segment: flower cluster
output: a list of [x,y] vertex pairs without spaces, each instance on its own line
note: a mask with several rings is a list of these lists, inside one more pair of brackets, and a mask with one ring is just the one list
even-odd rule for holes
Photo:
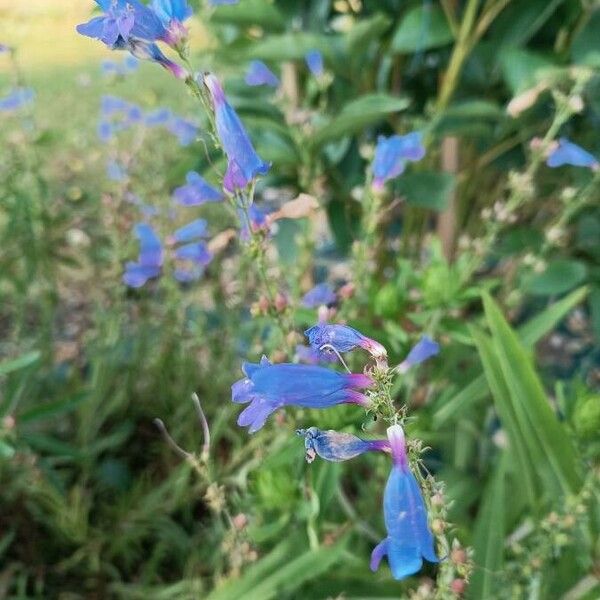
[[[368,411],[374,409],[374,401],[382,391],[379,383],[398,373],[402,373],[437,353],[440,346],[427,337],[422,338],[410,352],[404,361],[393,370],[387,367],[387,352],[384,346],[347,325],[320,323],[305,331],[312,351],[318,353],[330,352],[341,359],[341,354],[359,348],[367,351],[376,362],[376,366],[361,373],[341,373],[323,366],[286,363],[273,364],[264,356],[258,364],[246,363],[242,366],[245,377],[232,385],[232,402],[249,404],[238,416],[238,425],[247,427],[250,434],[263,427],[269,415],[286,406],[320,409],[346,403],[359,405]],[[317,455],[325,460],[336,462],[352,459],[365,452],[383,452],[391,455],[392,467],[384,492],[383,509],[387,536],[374,548],[371,559],[371,569],[375,571],[386,554],[394,578],[401,579],[420,570],[424,558],[431,562],[439,562],[434,547],[434,539],[428,524],[426,507],[417,479],[410,468],[402,426],[396,423],[387,429],[387,439],[367,440],[346,432],[322,431],[315,427],[297,430],[297,434],[304,437],[306,460],[311,463]],[[314,295],[330,299],[323,287]]]

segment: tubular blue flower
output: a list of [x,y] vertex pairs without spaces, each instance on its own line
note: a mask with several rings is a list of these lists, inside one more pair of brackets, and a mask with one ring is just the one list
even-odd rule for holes
[[380,136],[375,151],[375,155],[372,166],[373,174],[373,189],[378,190],[383,189],[385,182],[397,177],[403,172],[408,161],[416,162],[422,159],[425,155],[425,150],[422,140],[422,134],[419,132],[413,132],[404,136],[394,135],[388,138]]
[[186,174],[186,184],[175,189],[173,195],[173,199],[179,204],[185,206],[197,206],[209,202],[217,202],[223,199],[221,192],[211,186],[196,172],[191,171]]
[[207,221],[204,219],[197,219],[177,229],[169,239],[171,244],[188,242],[197,238],[205,237],[208,233]]
[[257,233],[261,231],[268,232],[269,230],[269,225],[266,212],[260,209],[257,205],[253,203],[248,208],[247,213],[240,208],[238,212],[241,224],[240,233],[240,239],[243,241],[249,241],[253,233]]
[[77,26],[76,30],[81,34],[88,37],[98,39],[107,45],[110,49],[122,48],[131,40],[136,39],[150,41],[161,39],[166,35],[166,31],[161,21],[153,11],[138,0],[96,0],[97,5],[105,12],[102,16],[94,17],[88,22]]
[[384,346],[377,342],[365,336],[355,329],[346,325],[323,323],[319,323],[305,331],[305,335],[308,339],[311,346],[317,350],[322,350],[324,346],[331,346],[338,352],[347,352],[353,350],[358,347],[362,348],[368,352],[374,357],[379,359],[387,356],[387,352]]
[[198,126],[193,122],[180,117],[173,117],[166,126],[168,131],[177,137],[179,144],[183,147],[189,146],[191,144],[196,140],[198,133]]
[[372,451],[390,451],[390,445],[388,440],[364,440],[354,435],[347,433],[340,433],[332,430],[324,431],[314,427],[307,429],[299,429],[295,432],[305,438],[306,460],[308,463],[312,463],[317,455],[325,460],[333,462],[339,462],[351,459],[365,452]]
[[167,108],[159,108],[146,114],[144,122],[147,127],[166,126],[173,117],[172,112]]
[[[244,181],[246,185],[259,175],[265,175],[271,166],[262,160],[255,151],[251,141],[238,115],[228,102],[217,78],[211,74],[204,76],[204,82],[210,93],[214,109],[217,133],[224,151],[229,161],[228,172],[240,171],[235,179],[235,187],[239,187],[240,182]],[[233,182],[233,172],[229,178]]]
[[336,295],[329,283],[320,283],[315,286],[304,295],[301,301],[302,305],[308,308],[317,308],[323,305],[329,305],[335,303],[337,299]]
[[126,47],[131,53],[135,57],[141,60],[148,60],[157,63],[168,71],[178,79],[185,80],[189,75],[186,69],[166,57],[155,43],[131,38],[127,42]]
[[305,54],[305,61],[310,71],[315,77],[319,77],[323,74],[324,70],[324,64],[323,57],[320,51],[314,49]]
[[324,362],[327,363],[333,363],[338,361],[337,356],[331,352],[321,352],[309,346],[297,345],[295,351],[296,359],[301,363],[316,365]]
[[162,40],[173,48],[177,48],[184,44],[187,39],[188,33],[183,23],[192,16],[193,11],[186,0],[152,0],[152,9],[161,21],[166,30]]
[[126,285],[136,288],[143,286],[149,279],[157,277],[160,273],[163,260],[163,252],[161,243],[159,238],[152,227],[145,223],[139,223],[134,226],[134,231],[140,243],[140,250],[139,257],[137,262],[128,262],[123,277],[123,281]]
[[245,81],[248,86],[260,86],[264,85],[272,87],[277,87],[279,84],[279,80],[275,74],[270,70],[264,62],[257,60],[253,60],[250,64],[247,72],[245,76]]
[[35,94],[33,90],[29,88],[17,88],[3,98],[0,98],[0,112],[10,112],[15,111],[32,102],[35,96]]
[[97,133],[98,137],[101,141],[105,143],[111,140],[114,134],[113,127],[111,123],[104,120],[99,120],[97,128]]
[[401,373],[407,372],[410,368],[423,362],[431,357],[436,355],[439,353],[440,347],[438,343],[432,340],[428,336],[423,336],[419,342],[411,349],[408,355],[403,362],[398,365],[397,370]]
[[565,138],[560,138],[558,144],[555,149],[551,151],[546,161],[547,166],[553,168],[566,165],[596,169],[600,168],[600,163],[596,157],[582,148]]
[[240,0],[208,0],[208,4],[212,6],[232,5],[237,4],[238,4]]
[[126,101],[122,99],[115,96],[107,95],[103,95],[101,98],[101,111],[102,115],[106,117],[125,112],[129,109],[131,105]]
[[259,364],[244,363],[243,371],[246,376],[232,385],[232,401],[238,403],[251,403],[239,415],[237,423],[241,426],[248,426],[249,433],[253,433],[263,427],[268,416],[283,406],[293,406],[309,408],[326,408],[343,403],[352,403],[369,406],[369,399],[358,390],[369,387],[373,382],[371,378],[362,374],[343,374],[323,367],[285,363],[272,365],[264,356]]
[[393,466],[385,488],[383,507],[387,537],[375,547],[372,553],[370,566],[372,571],[377,571],[382,558],[386,555],[394,578],[400,580],[420,570],[424,558],[430,562],[439,562],[434,547],[434,539],[428,525],[426,509],[418,483],[408,466],[403,429],[398,425],[394,425],[387,430],[393,461]]

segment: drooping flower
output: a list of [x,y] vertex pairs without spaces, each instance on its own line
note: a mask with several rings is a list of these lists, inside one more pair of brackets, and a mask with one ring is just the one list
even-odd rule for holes
[[185,282],[193,281],[199,279],[202,275],[206,266],[212,261],[213,256],[204,242],[197,239],[207,237],[208,231],[207,222],[203,219],[197,219],[176,230],[167,240],[171,245],[182,244],[176,247],[173,254],[177,267],[174,272],[174,276],[178,281]]
[[312,463],[317,455],[325,460],[333,462],[339,462],[351,459],[365,452],[372,451],[390,451],[390,445],[388,440],[364,440],[350,433],[342,433],[331,430],[326,431],[320,430],[315,427],[311,427],[305,430],[300,428],[295,432],[305,438],[306,460],[308,463]]
[[323,57],[320,51],[313,49],[308,52],[305,56],[305,61],[310,71],[315,77],[319,77],[323,74],[324,70],[324,64]]
[[373,174],[373,188],[377,190],[382,190],[386,181],[396,178],[404,171],[407,162],[411,161],[414,162],[421,160],[425,155],[425,149],[423,145],[422,136],[421,132],[413,132],[404,136],[394,135],[388,138],[380,136],[375,151],[375,155],[372,166]]
[[321,352],[311,347],[312,346],[297,345],[295,349],[295,357],[300,362],[311,365],[316,365],[322,363],[331,363],[339,361],[337,355],[331,352]]
[[336,295],[330,284],[325,282],[316,285],[303,296],[301,300],[302,305],[308,308],[318,308],[319,306],[328,305],[335,303],[337,299]]
[[188,71],[180,65],[172,61],[165,56],[156,43],[132,38],[127,41],[126,47],[131,53],[135,57],[141,60],[148,60],[157,63],[168,71],[178,79],[185,80],[189,75]]
[[427,336],[423,336],[419,341],[410,351],[408,355],[403,362],[398,365],[397,370],[401,373],[407,372],[410,368],[423,362],[439,353],[440,348],[439,344],[431,339]]
[[305,335],[308,339],[311,346],[318,350],[326,349],[327,346],[333,347],[337,352],[347,352],[359,347],[369,352],[373,357],[378,358],[386,357],[387,353],[386,348],[376,341],[365,336],[355,329],[347,325],[324,323],[319,323],[305,331]]
[[158,236],[154,230],[149,224],[143,223],[138,223],[134,228],[134,232],[140,243],[140,250],[137,262],[128,262],[123,277],[123,282],[130,287],[138,288],[142,286],[150,279],[157,277],[160,273],[163,260],[163,251],[161,242]]
[[193,11],[186,0],[152,0],[152,9],[161,21],[166,30],[166,32],[162,39],[168,44],[174,48],[180,47],[187,39],[188,33],[183,23],[192,16]]
[[135,39],[153,41],[164,38],[166,31],[161,21],[153,11],[138,0],[95,0],[99,7],[104,11],[103,15],[92,18],[89,22],[76,26],[78,33],[91,38],[98,39],[112,49],[125,47],[130,40]]
[[600,168],[600,162],[596,157],[579,146],[571,142],[565,138],[560,138],[556,147],[549,154],[546,161],[547,166],[553,168],[566,165],[596,169]]
[[209,202],[217,202],[223,200],[223,195],[216,189],[210,185],[196,172],[191,171],[186,174],[186,184],[175,189],[173,195],[173,199],[179,204],[185,206],[197,206]]
[[16,88],[6,96],[4,98],[0,98],[0,111],[5,112],[11,112],[23,107],[32,102],[35,96],[34,91],[30,88]]
[[210,93],[214,109],[217,133],[224,151],[228,159],[228,183],[224,186],[229,190],[244,186],[248,184],[259,175],[265,175],[271,166],[262,160],[255,151],[251,141],[238,115],[228,102],[217,78],[211,74],[204,76],[204,82]]
[[275,74],[270,70],[264,62],[257,60],[253,60],[250,64],[247,72],[245,76],[245,81],[248,86],[262,86],[264,85],[272,87],[277,87],[279,84],[279,80]]
[[372,553],[370,565],[372,571],[376,571],[382,559],[386,554],[393,578],[400,580],[420,570],[424,558],[430,562],[439,562],[434,547],[434,539],[428,525],[426,509],[418,482],[409,467],[406,452],[404,433],[400,425],[393,425],[387,430],[393,461],[393,466],[385,488],[383,507],[387,537],[375,547]]
[[286,363],[272,364],[264,356],[258,364],[244,363],[243,370],[246,376],[232,385],[232,401],[238,403],[251,403],[239,415],[237,423],[241,426],[248,426],[249,433],[253,433],[262,428],[268,416],[283,406],[294,406],[310,408],[325,408],[344,403],[353,403],[365,406],[369,404],[368,398],[358,390],[368,387],[373,383],[371,378],[362,374],[342,374],[324,367]]

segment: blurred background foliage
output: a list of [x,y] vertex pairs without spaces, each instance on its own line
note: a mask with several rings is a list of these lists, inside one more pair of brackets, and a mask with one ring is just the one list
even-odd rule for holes
[[[260,154],[274,165],[258,189],[259,202],[275,207],[302,192],[316,196],[321,208],[316,218],[282,221],[274,237],[271,276],[296,300],[317,281],[350,281],[352,260],[369,209],[362,192],[377,136],[423,130],[428,156],[395,181],[386,205],[378,207],[375,266],[337,313],[385,345],[398,363],[418,330],[428,330],[442,343],[442,354],[396,389],[398,403],[410,405],[410,435],[430,447],[424,464],[444,486],[447,535],[468,550],[475,567],[468,587],[438,578],[433,566],[405,582],[395,582],[384,568],[374,576],[368,569],[368,553],[382,535],[381,497],[388,466],[370,455],[347,464],[304,464],[302,442],[292,434],[297,423],[378,435],[379,423],[364,423],[352,408],[287,412],[252,438],[235,425],[236,411],[228,400],[242,360],[282,352],[270,317],[250,311],[258,287],[240,247],[227,246],[197,287],[180,287],[165,278],[151,288],[129,292],[120,282],[124,263],[136,248],[129,229],[140,215],[122,199],[129,186],[146,201],[163,208],[190,168],[202,172],[220,163],[202,136],[186,148],[156,131],[123,134],[117,148],[107,149],[96,137],[101,94],[119,95],[149,110],[161,105],[204,124],[194,101],[164,73],[146,64],[127,77],[104,77],[99,63],[109,55],[73,31],[89,14],[87,3],[70,1],[0,3],[0,41],[17,47],[18,72],[1,56],[0,85],[7,90],[14,76],[36,90],[36,104],[17,115],[1,114],[0,229],[0,598],[203,598],[216,599],[357,598],[597,598],[599,561],[600,357],[600,190],[597,173],[568,167],[551,170],[529,149],[532,138],[566,136],[600,157],[600,6],[594,0],[338,0],[248,0],[211,10],[200,4],[191,28],[192,64],[219,73]],[[250,59],[263,59],[282,79],[278,91],[247,87],[242,79]],[[201,462],[202,432],[189,396],[197,391],[211,426],[210,460]],[[105,161],[115,151],[132,163],[128,185],[106,180]],[[181,460],[151,421],[160,416],[179,445],[196,455]],[[315,79],[304,65],[304,55],[315,48],[323,53],[326,73]],[[316,312],[293,303],[292,318],[299,331],[316,320]],[[217,206],[205,213],[222,229],[234,224]],[[459,565],[466,557],[454,552],[446,559]]]

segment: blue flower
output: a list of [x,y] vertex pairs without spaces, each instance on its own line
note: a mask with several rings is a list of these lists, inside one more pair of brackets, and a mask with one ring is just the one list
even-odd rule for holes
[[329,305],[335,303],[337,299],[336,295],[331,286],[327,283],[320,283],[315,286],[302,297],[301,302],[306,308],[316,308],[323,305]]
[[257,154],[243,125],[236,112],[227,101],[220,83],[214,75],[209,74],[205,76],[204,81],[211,95],[215,116],[217,133],[224,151],[227,156],[229,164],[227,170],[231,172],[229,179],[235,187],[243,187],[239,184],[246,185],[259,175],[265,175],[271,166],[262,160]]
[[173,117],[171,110],[167,108],[159,108],[146,114],[144,121],[145,125],[149,127],[164,126],[168,124]]
[[165,36],[166,31],[161,21],[153,11],[138,0],[95,0],[105,14],[93,18],[87,23],[78,25],[76,29],[82,35],[100,40],[112,49],[125,47],[130,40],[135,39],[150,41],[161,39]]
[[131,55],[127,55],[121,64],[117,61],[107,60],[102,61],[101,66],[102,71],[105,75],[114,76],[124,76],[136,70],[139,66],[139,60]]
[[178,281],[185,282],[193,281],[199,279],[202,275],[206,266],[212,261],[213,255],[208,249],[205,243],[200,241],[192,241],[206,236],[208,232],[207,227],[207,222],[203,219],[197,219],[176,230],[168,239],[169,244],[184,244],[175,248],[173,255],[178,265],[174,272],[174,276]]
[[569,165],[581,167],[586,167],[597,170],[600,166],[598,159],[584,149],[564,138],[560,138],[557,146],[548,156],[546,163],[549,167],[553,168],[565,165]]
[[12,48],[6,44],[0,43],[0,54],[9,53],[11,53],[12,52]]
[[111,140],[114,134],[113,126],[110,122],[103,120],[99,120],[97,128],[97,133],[98,137],[101,141],[106,143]]
[[272,87],[277,87],[279,84],[279,80],[275,74],[270,70],[264,62],[257,60],[252,60],[245,77],[246,84],[250,86],[260,86],[264,85]]
[[372,572],[377,570],[382,558],[386,555],[394,578],[400,580],[420,570],[424,558],[431,562],[440,562],[434,550],[434,539],[428,525],[426,509],[418,483],[408,466],[403,430],[399,424],[388,428],[388,434],[393,460],[393,466],[385,488],[383,507],[387,537],[378,544],[372,552],[370,565]]
[[358,347],[362,348],[369,352],[374,358],[382,358],[387,356],[387,351],[381,344],[365,336],[355,329],[346,325],[324,323],[320,323],[305,331],[305,334],[308,339],[311,346],[317,350],[324,350],[326,346],[331,346],[338,352],[347,352],[353,350]]
[[187,0],[152,0],[152,8],[154,12],[159,18],[166,29],[166,33],[162,38],[167,44],[176,49],[182,45],[187,39],[187,31],[183,24],[193,13],[192,8],[188,5]]
[[232,385],[232,401],[238,403],[251,403],[239,415],[237,423],[241,426],[248,426],[249,433],[253,433],[263,427],[268,416],[283,406],[295,406],[309,408],[326,408],[343,403],[352,403],[368,406],[369,402],[368,398],[357,390],[369,387],[372,383],[371,377],[361,374],[344,374],[322,367],[286,363],[271,364],[264,356],[259,364],[244,363],[243,370],[246,376]]
[[316,455],[320,456],[322,459],[333,462],[339,462],[351,459],[365,452],[372,451],[389,451],[390,446],[388,440],[364,440],[354,435],[347,433],[340,433],[332,430],[322,431],[315,427],[307,429],[299,429],[295,432],[299,435],[304,436],[305,440],[306,458],[307,462],[312,463]]
[[107,176],[110,180],[118,182],[124,181],[127,177],[127,172],[126,168],[115,160],[110,160],[107,165],[106,170]]
[[314,49],[305,54],[305,61],[310,71],[315,77],[319,77],[323,74],[324,70],[324,66],[323,57],[320,51]]
[[174,200],[179,204],[185,206],[197,206],[209,202],[217,202],[223,199],[222,193],[210,185],[196,172],[191,171],[186,174],[186,184],[175,189],[173,196]]
[[260,209],[257,205],[253,203],[248,207],[247,212],[241,209],[238,210],[238,214],[241,222],[240,233],[240,239],[243,241],[249,241],[253,233],[257,233],[261,231],[269,232],[269,223],[267,213]]
[[163,252],[162,245],[158,236],[152,227],[145,223],[138,223],[134,228],[134,232],[140,243],[140,248],[139,257],[137,262],[128,262],[123,277],[123,281],[126,285],[136,288],[143,286],[149,279],[157,277],[160,273],[163,260]]
[[231,5],[238,4],[240,0],[208,0],[208,4],[212,6]]
[[115,96],[107,95],[103,95],[101,98],[101,113],[105,116],[111,116],[117,114],[126,112],[132,106],[128,102],[122,99]]
[[35,96],[34,91],[30,88],[17,88],[3,98],[0,98],[0,111],[5,112],[12,112],[32,102]]
[[408,355],[403,362],[398,365],[397,370],[402,373],[404,373],[412,367],[421,363],[433,356],[437,355],[439,353],[440,347],[438,343],[432,340],[428,336],[423,336],[419,342],[411,349]]
[[338,361],[337,356],[331,352],[321,352],[309,346],[297,345],[295,355],[297,360],[302,363],[315,365],[324,362],[334,363]]
[[177,137],[179,144],[184,147],[188,146],[196,140],[198,133],[198,126],[194,123],[180,117],[174,117],[167,125],[168,131]]
[[130,38],[127,42],[126,47],[131,53],[135,57],[141,60],[148,60],[157,63],[168,71],[178,79],[185,80],[189,75],[186,69],[166,57],[159,48],[156,43]]
[[422,134],[419,132],[413,132],[404,136],[394,135],[388,138],[380,136],[375,151],[375,155],[372,167],[374,179],[373,184],[374,189],[378,190],[382,190],[386,181],[396,178],[403,172],[408,161],[420,161],[425,155],[425,150],[422,140]]
[[169,239],[171,243],[179,243],[188,242],[194,239],[205,237],[208,231],[207,222],[205,219],[197,219],[177,229]]

